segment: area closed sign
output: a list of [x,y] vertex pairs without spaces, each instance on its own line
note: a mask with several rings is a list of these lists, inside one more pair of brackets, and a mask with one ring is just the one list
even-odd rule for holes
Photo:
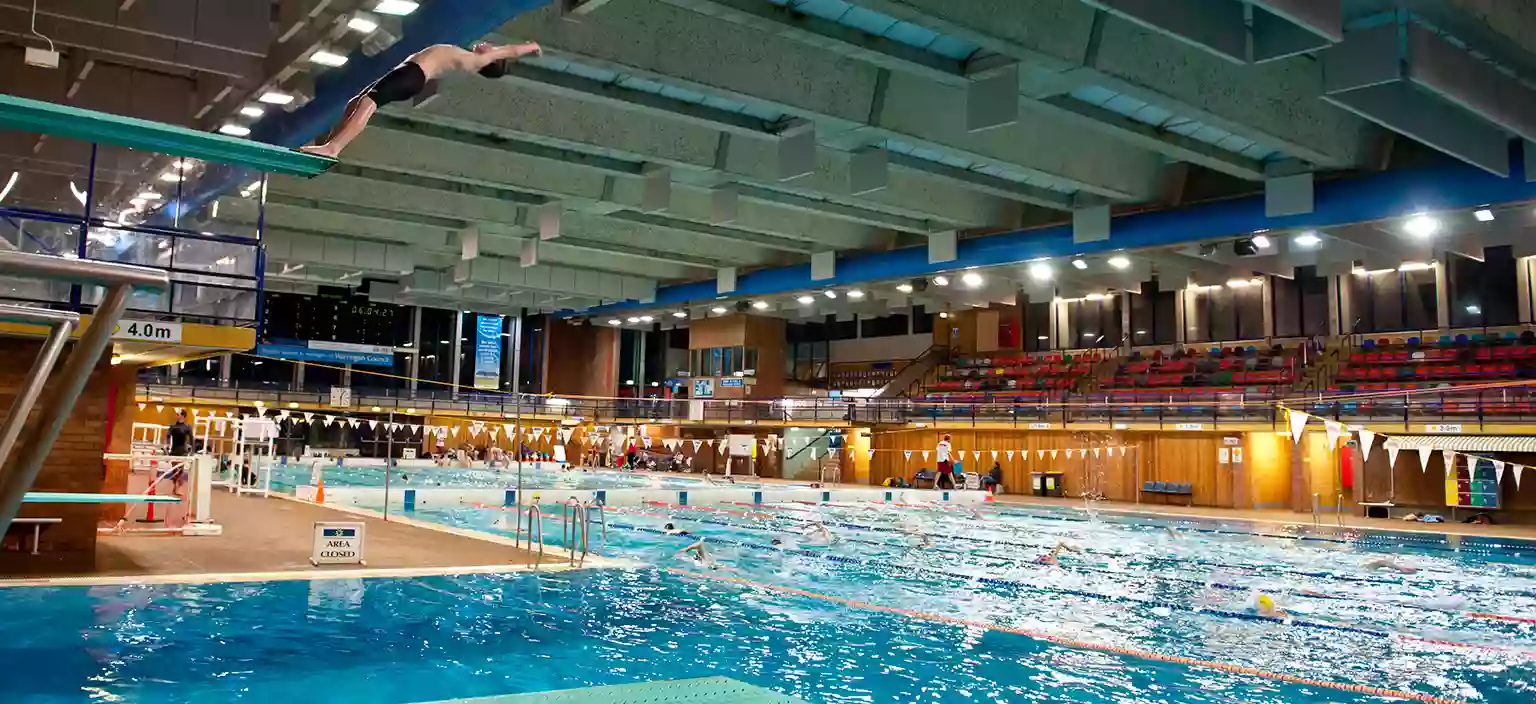
[[358,522],[315,522],[314,527],[314,539],[311,561],[312,565],[333,564],[363,564],[363,550],[365,531],[365,524]]

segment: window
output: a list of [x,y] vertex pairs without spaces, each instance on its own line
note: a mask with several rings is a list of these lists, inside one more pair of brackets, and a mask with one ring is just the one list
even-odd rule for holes
[[1131,331],[1130,339],[1133,345],[1171,344],[1178,341],[1176,314],[1179,292],[1175,290],[1163,290],[1158,279],[1142,283],[1140,294],[1129,293],[1124,295],[1129,299]]
[[908,334],[909,319],[907,315],[901,314],[894,314],[860,319],[860,338],[871,338],[895,336],[904,336]]
[[1302,266],[1295,269],[1294,278],[1289,279],[1277,276],[1271,278],[1273,315],[1276,336],[1285,337],[1327,336],[1328,332],[1328,278],[1318,274],[1315,266]]
[[1067,318],[1067,337],[1061,341],[1062,346],[1068,348],[1113,347],[1118,346],[1121,340],[1121,301],[1118,293],[1106,296],[1069,300],[1064,303],[1064,312]]
[[1050,302],[1029,302],[1024,311],[1024,337],[1023,342],[1025,351],[1036,352],[1050,349],[1051,344],[1050,327]]
[[932,334],[934,326],[934,315],[927,312],[924,306],[913,306],[911,309],[912,321],[912,334]]
[[1360,271],[1350,276],[1351,296],[1350,301],[1354,319],[1346,330],[1351,333],[1364,332],[1385,332],[1433,329],[1437,327],[1437,297],[1435,271],[1433,267],[1406,271],[1394,270]]
[[455,325],[457,311],[429,308],[421,308],[421,325],[420,356],[418,374],[421,379],[442,382],[437,384],[424,384],[419,388],[424,391],[445,389],[444,383],[452,383],[453,357],[453,341],[458,335]]
[[1518,261],[1510,245],[1484,248],[1484,261],[1453,255],[1446,258],[1450,324],[1456,327],[1474,327],[1518,324],[1517,273]]
[[1186,314],[1187,340],[1191,342],[1222,342],[1243,339],[1253,339],[1265,337],[1264,331],[1263,288],[1259,282],[1253,281],[1240,286],[1222,285],[1188,287]]
[[690,375],[697,377],[712,377],[731,376],[739,373],[744,375],[756,372],[756,348],[735,347],[700,349],[690,351]]

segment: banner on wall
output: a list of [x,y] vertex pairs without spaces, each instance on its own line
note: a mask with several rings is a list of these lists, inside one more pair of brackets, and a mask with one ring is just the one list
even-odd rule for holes
[[498,315],[486,315],[482,314],[477,316],[476,327],[476,345],[474,379],[474,388],[497,390],[500,385],[503,318]]

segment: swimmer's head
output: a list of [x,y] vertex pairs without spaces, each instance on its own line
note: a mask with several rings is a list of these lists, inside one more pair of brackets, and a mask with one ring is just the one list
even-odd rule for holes
[[670,523],[666,523],[664,527],[664,530],[674,530],[675,528],[674,524]]
[[1266,611],[1271,611],[1275,609],[1275,603],[1272,597],[1266,594],[1260,594],[1257,599],[1257,604],[1260,609]]
[[771,544],[775,546],[779,546],[783,544],[782,540],[778,538],[772,538]]

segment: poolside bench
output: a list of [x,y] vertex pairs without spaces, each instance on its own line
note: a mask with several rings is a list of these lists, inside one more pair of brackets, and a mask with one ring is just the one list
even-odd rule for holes
[[1190,483],[1155,482],[1149,481],[1144,483],[1142,490],[1143,495],[1153,495],[1165,497],[1184,497],[1186,504],[1192,504],[1193,489]]

